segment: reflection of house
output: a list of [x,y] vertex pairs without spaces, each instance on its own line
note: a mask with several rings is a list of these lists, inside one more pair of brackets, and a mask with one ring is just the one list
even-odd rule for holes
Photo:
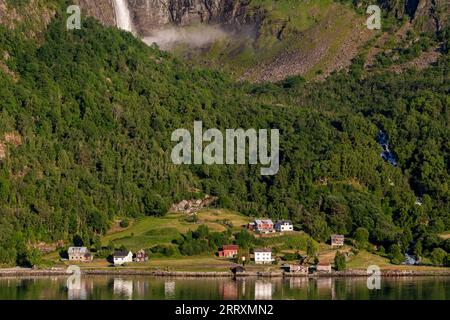
[[114,265],[122,265],[133,261],[133,255],[131,251],[116,251],[113,257]]
[[229,280],[231,281],[220,281],[219,284],[219,291],[223,300],[236,300],[238,297],[238,292],[237,283],[233,281]]
[[219,249],[218,254],[219,257],[223,257],[232,258],[236,257],[238,252],[238,246],[236,245],[223,245],[221,249]]
[[333,284],[333,279],[330,277],[319,277],[315,279],[316,283],[317,292],[319,299],[333,299],[334,295]]
[[148,260],[148,257],[145,251],[146,250],[140,249],[142,250],[137,251],[135,255],[134,261],[137,262],[144,262]]
[[344,235],[333,234],[335,235],[331,235],[331,246],[335,247],[336,246],[343,246],[344,244]]
[[87,247],[69,247],[68,249],[68,253],[69,261],[92,261],[93,258]]
[[175,291],[176,285],[175,281],[165,281],[164,290],[165,294],[165,298],[167,299],[174,298],[175,296]]
[[133,282],[130,280],[124,280],[119,278],[115,278],[114,281],[114,294],[117,295],[125,297],[128,299],[132,299],[133,289]]
[[331,273],[332,269],[331,268],[331,264],[329,263],[323,262],[319,262],[316,267],[316,271],[318,272],[325,273]]
[[137,295],[141,297],[145,296],[145,295],[148,290],[149,284],[146,280],[140,279],[134,281],[134,291]]
[[306,277],[290,277],[289,280],[289,286],[291,289],[298,288],[307,288],[309,285],[309,279]]
[[275,230],[279,232],[292,231],[293,231],[293,225],[291,221],[287,220],[279,220],[275,225]]
[[249,229],[259,233],[270,233],[274,232],[274,225],[271,219],[257,219],[256,220],[248,225]]
[[272,283],[267,281],[259,280],[258,279],[255,283],[255,300],[271,300],[272,298]]
[[272,263],[272,250],[269,248],[257,248],[259,249],[254,249],[254,260],[255,264],[267,264]]
[[67,282],[68,298],[68,300],[86,300],[88,296],[88,291],[89,287],[87,283],[78,278],[73,282],[72,283],[69,279]]

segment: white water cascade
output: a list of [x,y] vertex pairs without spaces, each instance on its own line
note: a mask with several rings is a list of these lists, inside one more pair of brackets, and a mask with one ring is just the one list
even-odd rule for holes
[[128,7],[127,0],[113,0],[116,17],[116,21],[117,27],[126,31],[132,32],[134,31],[133,24],[130,12]]

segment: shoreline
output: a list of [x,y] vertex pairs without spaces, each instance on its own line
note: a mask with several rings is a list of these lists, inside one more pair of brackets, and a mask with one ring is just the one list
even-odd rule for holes
[[[151,270],[123,269],[118,270],[88,269],[81,269],[81,275],[104,276],[142,276],[165,277],[195,277],[199,278],[226,277],[240,277],[287,278],[312,278],[359,277],[368,277],[366,270],[348,270],[339,272],[306,274],[300,273],[276,272],[266,272],[262,271],[250,272],[246,272],[234,274],[230,271],[216,272],[209,271],[201,272],[173,271]],[[66,276],[70,274],[64,269],[17,269],[0,269],[0,278],[9,277],[31,277]],[[381,270],[381,277],[426,277],[450,276],[450,269],[444,270],[390,270]]]

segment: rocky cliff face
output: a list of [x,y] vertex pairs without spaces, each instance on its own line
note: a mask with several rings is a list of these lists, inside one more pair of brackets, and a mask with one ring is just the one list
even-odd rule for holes
[[[136,31],[142,36],[150,35],[153,31],[169,25],[183,27],[198,24],[221,24],[222,26],[235,28],[258,21],[258,14],[250,14],[248,9],[250,2],[249,0],[127,0],[128,5]],[[114,5],[112,0],[77,0],[78,4],[90,15],[95,17],[107,25],[115,25],[115,20]]]
[[437,32],[441,30],[446,26],[448,26],[450,13],[450,6],[448,0],[410,0],[410,2],[417,2],[416,8],[412,14],[413,18],[413,23],[418,29],[422,31],[426,31]]
[[79,5],[91,16],[95,17],[99,20],[104,24],[108,26],[115,26],[116,24],[115,14],[113,5],[112,0],[74,0]]
[[133,20],[136,28],[140,34],[145,35],[149,34],[154,30],[169,25],[182,26],[188,26],[201,23],[206,24],[220,24],[226,26],[240,26],[252,22],[252,17],[247,14],[249,1],[239,0],[137,0],[128,0],[130,10],[133,16]]
[[413,23],[416,28],[421,31],[433,32],[437,32],[443,29],[444,26],[448,25],[448,18],[450,15],[450,8],[448,0],[379,0],[378,2],[384,10],[386,10],[395,16],[396,18],[401,19],[407,16]]

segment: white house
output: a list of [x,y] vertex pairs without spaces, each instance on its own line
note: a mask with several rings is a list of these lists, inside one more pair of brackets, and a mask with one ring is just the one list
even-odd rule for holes
[[123,264],[132,262],[133,260],[133,255],[131,251],[116,251],[114,254],[113,258],[114,264],[115,266],[119,265],[123,265]]
[[269,248],[261,248],[257,249],[254,249],[254,260],[255,264],[268,264],[272,263],[273,259],[272,258],[272,250]]
[[292,231],[293,231],[293,225],[291,221],[287,220],[279,220],[275,225],[275,229],[277,232]]

